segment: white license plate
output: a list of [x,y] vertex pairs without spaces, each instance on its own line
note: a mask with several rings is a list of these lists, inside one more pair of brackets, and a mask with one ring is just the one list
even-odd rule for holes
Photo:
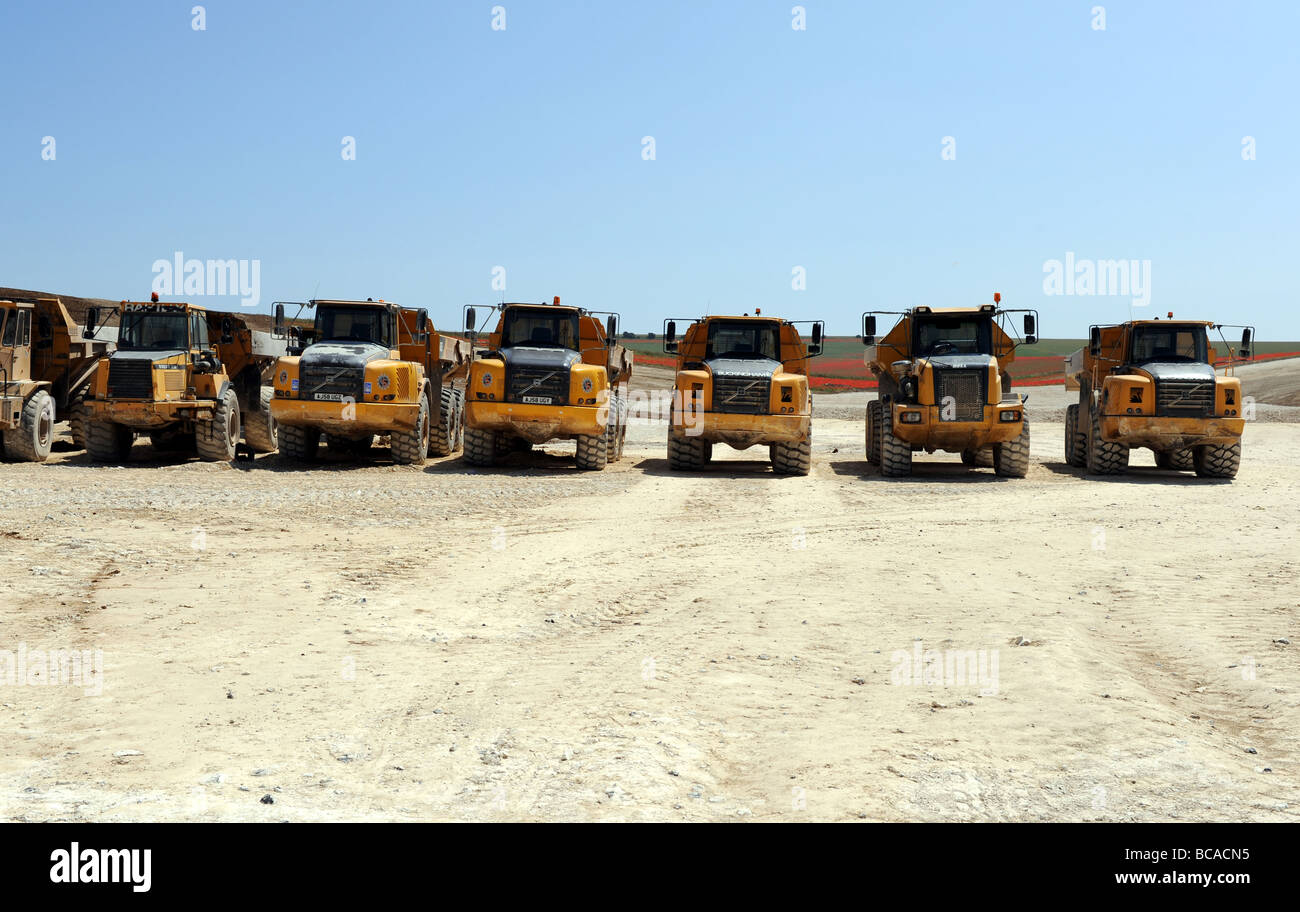
[[316,393],[314,396],[315,401],[343,402],[344,398],[343,394]]
[[526,396],[522,398],[522,402],[526,404],[551,405],[553,401],[551,397],[544,397]]

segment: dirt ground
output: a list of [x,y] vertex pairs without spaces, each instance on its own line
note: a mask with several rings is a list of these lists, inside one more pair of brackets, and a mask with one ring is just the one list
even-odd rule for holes
[[[880,479],[863,461],[862,394],[816,397],[815,466],[810,478],[775,478],[757,452],[720,451],[716,467],[696,476],[668,473],[662,423],[634,424],[624,461],[599,474],[578,474],[564,446],[515,456],[500,469],[470,469],[453,457],[420,468],[392,466],[378,447],[370,460],[299,469],[274,456],[231,467],[156,456],[142,440],[127,467],[98,467],[66,449],[47,465],[1,464],[0,675],[23,654],[27,682],[0,680],[0,818],[11,820],[1298,820],[1300,494],[1298,409],[1268,408],[1247,429],[1241,475],[1231,484],[1157,470],[1142,451],[1128,477],[1090,480],[1062,463],[1062,389],[1031,390],[1034,465],[1024,481],[962,467],[954,455],[919,456],[913,479]],[[101,650],[100,676],[55,686],[39,656],[56,649]]]

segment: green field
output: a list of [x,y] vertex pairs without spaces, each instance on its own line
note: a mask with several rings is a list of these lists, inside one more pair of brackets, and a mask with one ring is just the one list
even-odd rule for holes
[[[1086,339],[1041,339],[1037,344],[1020,348],[1020,354],[1036,357],[1067,355],[1087,345]],[[822,357],[832,360],[860,357],[864,346],[858,337],[827,337]],[[1256,341],[1255,352],[1260,355],[1300,352],[1300,341],[1280,342]],[[625,339],[620,343],[640,354],[664,356],[661,340]],[[1212,344],[1216,342],[1222,348],[1222,342],[1212,338]],[[1237,341],[1229,338],[1230,343]]]

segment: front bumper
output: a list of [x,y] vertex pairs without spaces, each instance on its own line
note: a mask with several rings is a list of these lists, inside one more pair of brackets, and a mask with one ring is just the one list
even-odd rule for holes
[[109,422],[135,428],[150,429],[162,428],[185,421],[212,421],[216,403],[210,400],[145,401],[105,400],[87,399],[85,403],[90,421]]
[[270,404],[271,415],[278,423],[290,426],[309,427],[338,432],[384,434],[396,430],[413,430],[418,422],[419,403],[350,403],[274,398]]
[[[1021,433],[1023,421],[1023,402],[1018,400],[984,407],[984,419],[980,421],[945,421],[940,419],[941,407],[893,403],[893,434],[915,448],[957,452],[970,449],[977,449],[1016,439]],[[999,418],[1001,411],[1014,411],[1021,413],[1022,419],[1004,422]],[[904,421],[903,414],[921,414],[920,422]]]
[[536,445],[557,439],[567,439],[578,436],[598,436],[605,433],[608,416],[608,407],[594,406],[554,406],[492,401],[471,400],[466,403],[466,426],[476,429],[512,432]]
[[1169,417],[1102,414],[1100,422],[1101,437],[1105,442],[1120,443],[1129,447],[1148,447],[1159,450],[1180,449],[1201,445],[1226,445],[1238,442],[1244,431],[1245,419],[1240,417]]
[[739,450],[758,444],[799,442],[809,438],[811,431],[811,415],[755,415],[692,411],[674,411],[670,432],[677,437],[698,437],[710,442],[723,442]]

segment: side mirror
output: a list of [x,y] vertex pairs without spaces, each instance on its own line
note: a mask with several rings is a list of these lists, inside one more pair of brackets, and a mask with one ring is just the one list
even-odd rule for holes
[[94,338],[99,322],[99,308],[92,306],[87,309],[83,336],[86,338]]
[[1090,331],[1089,354],[1094,357],[1099,357],[1101,354],[1101,331],[1099,327],[1092,327]]
[[277,338],[286,338],[285,313],[285,308],[283,304],[276,304],[274,308],[274,313],[273,336]]
[[607,317],[606,326],[606,342],[608,346],[614,346],[617,333],[617,317],[611,314]]
[[1035,344],[1037,341],[1036,324],[1036,317],[1032,314],[1026,314],[1024,318],[1024,338],[1025,344]]
[[417,312],[417,333],[422,336],[427,334],[429,330],[429,320],[427,310],[422,309]]
[[476,316],[476,312],[475,308],[471,307],[466,310],[465,319],[465,328],[468,333],[474,333],[477,327]]
[[678,348],[676,337],[676,326],[675,321],[668,321],[664,333],[664,348],[665,352],[676,352]]
[[1250,328],[1245,328],[1243,332],[1238,356],[1243,359],[1251,359],[1253,354],[1252,347],[1253,335]]
[[876,324],[876,316],[868,314],[863,316],[863,327],[862,336],[864,344],[868,346],[874,344],[877,329]]
[[811,344],[808,351],[809,356],[821,355],[823,339],[823,325],[820,321],[813,324],[811,339]]
[[220,344],[225,345],[229,345],[233,343],[233,324],[230,318],[226,317],[222,319],[221,330]]

